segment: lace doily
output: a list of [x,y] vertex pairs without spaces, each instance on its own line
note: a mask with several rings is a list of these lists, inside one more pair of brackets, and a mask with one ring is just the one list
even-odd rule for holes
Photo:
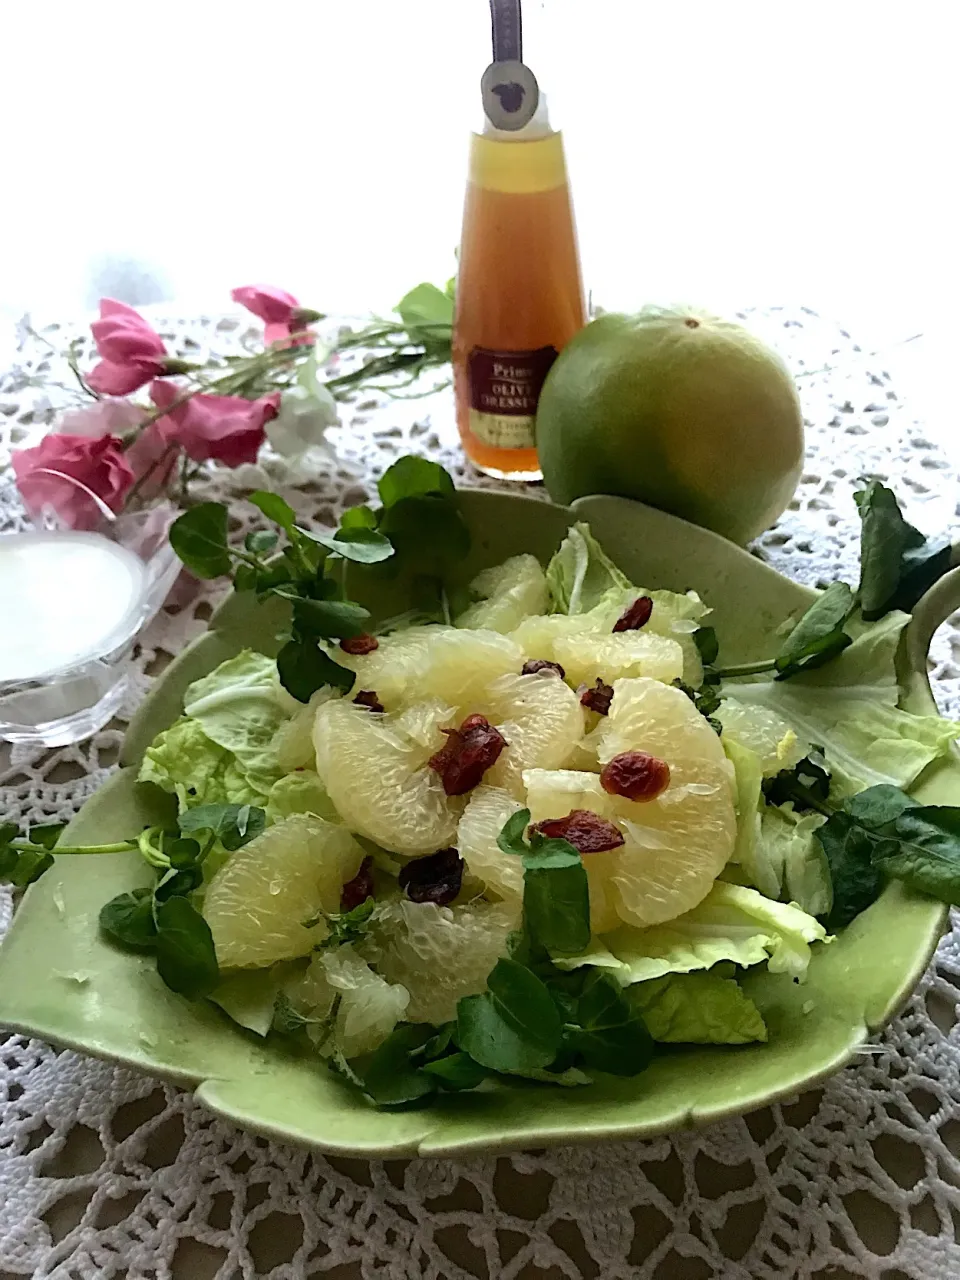
[[[739,1120],[658,1140],[457,1160],[372,1161],[326,1158],[243,1133],[211,1115],[179,1089],[18,1036],[0,1045],[0,1280],[28,1276],[75,1280],[303,1280],[307,1277],[431,1280],[794,1280],[954,1280],[960,1273],[960,996],[960,926],[958,920],[906,1010],[859,1059],[820,1089]],[[755,549],[778,569],[804,583],[855,576],[858,529],[851,493],[863,472],[891,479],[921,529],[942,531],[954,523],[957,475],[938,445],[909,416],[877,359],[811,312],[752,313],[746,321],[783,352],[799,379],[809,431],[807,468],[792,507]],[[317,454],[294,467],[275,456],[237,472],[217,471],[206,484],[211,496],[237,499],[249,488],[282,485],[302,517],[329,524],[342,507],[370,494],[374,478],[400,453],[418,450],[442,462],[463,484],[499,487],[468,468],[459,452],[447,393],[405,403],[362,398],[345,407],[329,456]],[[0,760],[0,812],[35,821],[68,818],[112,770],[124,727],[116,722],[82,745],[44,752],[20,748]],[[18,368],[0,378],[0,467],[13,446],[51,416],[67,392],[41,385],[59,377],[59,365],[40,339],[24,334]],[[137,700],[173,654],[202,630],[211,611],[211,594],[179,589],[142,641],[131,699]],[[235,351],[246,332],[234,317],[157,322],[171,349]],[[938,697],[947,713],[960,711],[960,629],[948,623],[936,636],[933,657]],[[0,527],[11,528],[20,517],[11,494],[0,496]],[[60,348],[73,334],[51,326],[44,337]],[[10,898],[1,898],[0,933],[9,921]]]

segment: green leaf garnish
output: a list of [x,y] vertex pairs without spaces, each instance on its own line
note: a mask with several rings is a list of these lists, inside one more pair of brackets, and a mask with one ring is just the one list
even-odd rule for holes
[[312,636],[338,639],[356,636],[366,631],[371,616],[369,610],[351,601],[335,600],[317,600],[298,597],[284,596],[293,600],[295,622],[300,637]]
[[641,1073],[648,1065],[653,1053],[653,1042],[639,1010],[632,1006],[627,994],[610,975],[593,970],[587,979],[576,1005],[576,1023],[564,1026],[564,1042],[578,1053],[587,1067],[616,1075],[631,1076]]
[[489,1074],[485,1068],[464,1052],[457,1052],[444,1057],[424,1063],[421,1069],[438,1080],[442,1088],[452,1091],[469,1090],[477,1087]]
[[228,547],[228,511],[223,503],[206,502],[198,505],[183,513],[171,526],[169,536],[171,546],[180,559],[198,578],[210,579],[229,574],[233,562]]
[[833,582],[803,615],[785,640],[776,659],[777,679],[786,679],[803,670],[823,665],[852,643],[852,639],[842,628],[855,607],[855,597],[851,588],[843,582]]
[[212,935],[208,923],[187,898],[180,896],[173,896],[155,906],[157,970],[161,978],[170,989],[193,1000],[208,994],[217,986],[220,977]]
[[157,931],[153,913],[153,891],[149,888],[143,888],[121,894],[107,902],[101,909],[99,916],[99,927],[114,941],[126,948],[139,951],[153,951],[156,944]]
[[372,1054],[349,1061],[350,1073],[369,1100],[377,1105],[386,1107],[401,1106],[416,1102],[434,1092],[438,1086],[436,1078],[411,1062],[411,1055],[434,1035],[434,1028],[425,1024],[400,1024]]
[[291,506],[278,494],[268,491],[256,491],[249,495],[249,501],[261,511],[269,520],[278,525],[290,536],[294,534],[296,523],[296,514]]
[[179,818],[180,831],[185,833],[201,831],[208,831],[229,851],[235,851],[263,832],[266,826],[266,816],[264,810],[258,806],[230,804],[206,804],[187,809]]
[[562,956],[580,954],[589,944],[590,938],[588,882],[579,852],[566,840],[549,839],[533,831],[528,844],[523,836],[531,816],[528,809],[517,811],[506,823],[496,840],[502,852],[523,857],[524,873],[524,926],[529,942],[553,955]]
[[462,998],[457,1005],[457,1043],[479,1064],[491,1070],[509,1073],[547,1067],[554,1059],[560,1046],[562,1028],[558,1011],[545,984],[531,970],[511,959],[500,959],[489,976],[486,993]]
[[347,694],[356,682],[355,673],[341,666],[320,649],[315,640],[290,640],[280,651],[277,657],[277,664],[280,681],[285,689],[301,702],[307,703],[314,692],[327,684]]
[[892,609],[910,611],[925,591],[951,567],[951,546],[947,538],[931,541],[904,519],[894,492],[874,479],[854,495],[861,519],[861,572],[858,595],[863,616],[868,621],[876,620]]
[[378,491],[384,508],[388,509],[405,499],[432,496],[451,498],[455,497],[455,488],[452,479],[441,465],[416,455],[404,455],[388,468],[378,482]]
[[345,559],[362,564],[372,564],[381,562],[391,557],[396,553],[393,544],[384,534],[364,525],[350,525],[346,526],[342,525],[334,534],[306,534],[314,541]]
[[252,530],[246,536],[244,542],[245,549],[254,554],[259,555],[268,553],[276,547],[280,536],[273,530]]

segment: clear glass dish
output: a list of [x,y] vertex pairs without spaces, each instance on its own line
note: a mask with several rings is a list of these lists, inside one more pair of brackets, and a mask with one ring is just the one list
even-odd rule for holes
[[167,532],[179,511],[169,502],[115,515],[91,493],[94,515],[82,532],[67,527],[49,507],[34,515],[32,529],[0,534],[0,595],[8,612],[6,638],[0,628],[0,740],[57,747],[87,738],[118,712],[129,687],[132,651],[138,636],[160,609],[182,566],[170,546]]

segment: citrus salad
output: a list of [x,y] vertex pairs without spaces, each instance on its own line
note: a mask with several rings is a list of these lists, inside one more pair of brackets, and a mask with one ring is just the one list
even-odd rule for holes
[[[293,602],[294,630],[277,658],[243,650],[188,687],[181,715],[146,751],[138,777],[177,798],[177,830],[149,829],[130,842],[156,870],[158,882],[105,904],[100,927],[116,944],[154,953],[162,980],[184,996],[210,998],[241,1026],[315,1054],[378,1105],[400,1105],[512,1075],[563,1086],[589,1084],[595,1072],[637,1075],[661,1044],[747,1044],[768,1038],[764,1017],[738,980],[756,966],[803,983],[814,952],[875,899],[890,878],[951,902],[960,897],[960,811],[917,803],[908,789],[960,733],[960,725],[900,709],[893,659],[908,614],[838,582],[783,629],[772,660],[723,669],[707,606],[695,592],[650,591],[628,581],[582,524],[574,524],[547,566],[523,553],[474,577],[464,606],[427,622],[414,612],[377,627],[368,613],[322,589]],[[328,537],[327,553],[376,565],[391,506]],[[2,855],[25,884],[51,861],[37,830],[30,843],[7,834]],[[253,557],[257,589],[298,580]],[[225,570],[206,537],[193,548],[214,573]],[[261,494],[257,505],[291,531],[291,515]],[[298,556],[319,582],[301,532]],[[319,639],[304,630],[322,616],[328,635]]]

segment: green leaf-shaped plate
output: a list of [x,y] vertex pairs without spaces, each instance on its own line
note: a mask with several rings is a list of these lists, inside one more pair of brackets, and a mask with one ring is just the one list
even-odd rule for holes
[[[145,882],[149,874],[136,854],[61,860],[26,895],[0,952],[0,1022],[16,1030],[135,1067],[194,1088],[207,1107],[243,1126],[333,1152],[392,1157],[646,1136],[742,1113],[814,1084],[849,1061],[857,1046],[900,1008],[927,964],[947,916],[943,906],[892,887],[831,946],[817,950],[804,987],[764,972],[749,976],[746,986],[769,1024],[769,1043],[749,1047],[692,1049],[666,1054],[636,1080],[606,1079],[592,1087],[566,1090],[519,1082],[486,1093],[447,1095],[426,1109],[379,1113],[307,1057],[240,1030],[212,1004],[186,1002],[163,987],[150,960],[122,953],[98,937],[97,912],[108,898]],[[724,539],[658,511],[622,499],[590,496],[568,510],[519,496],[467,491],[461,497],[475,539],[469,573],[525,550],[547,561],[573,519],[586,519],[613,558],[638,585],[696,591],[712,606],[726,661],[746,662],[769,655],[778,623],[807,606],[815,593],[791,582]],[[103,842],[125,837],[158,818],[164,799],[153,788],[136,785],[137,762],[155,734],[179,716],[184,687],[245,646],[274,650],[281,614],[235,594],[214,614],[209,631],[169,665],[128,730],[119,773],[88,801],[69,829],[70,842]],[[934,709],[924,666],[933,628],[960,602],[957,573],[943,578],[918,607],[902,651],[904,705],[923,714]],[[960,803],[960,766],[952,757],[929,771],[917,793],[927,802]],[[397,608],[385,595],[375,603],[383,615]]]

